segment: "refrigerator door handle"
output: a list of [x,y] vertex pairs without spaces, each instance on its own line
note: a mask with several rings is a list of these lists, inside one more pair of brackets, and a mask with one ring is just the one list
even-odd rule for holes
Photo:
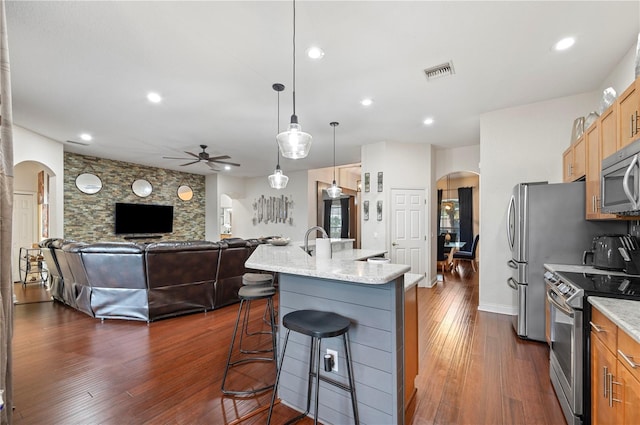
[[634,183],[633,194],[629,186],[629,181],[631,173],[634,167],[638,166],[638,155],[636,154],[633,158],[630,164],[625,172],[623,180],[623,189],[625,194],[631,203],[634,210],[638,208],[638,204],[637,181],[632,182]]
[[509,287],[515,290],[518,290],[518,286],[517,285],[512,277],[510,277],[507,279],[507,283]]
[[512,196],[509,202],[507,216],[507,224],[506,222],[507,230],[507,237],[508,243],[510,250],[513,250],[514,244],[514,240],[512,232],[512,224],[515,225],[515,217],[512,216],[512,214],[515,214],[515,198],[516,197]]
[[514,259],[512,259],[507,262],[508,267],[512,268],[517,270],[518,268],[518,267],[515,261],[512,260]]

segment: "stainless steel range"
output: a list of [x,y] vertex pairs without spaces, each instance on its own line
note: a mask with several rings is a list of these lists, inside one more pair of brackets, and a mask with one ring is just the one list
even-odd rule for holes
[[550,341],[550,378],[568,424],[573,425],[590,424],[590,394],[589,387],[590,379],[590,333],[591,307],[588,302],[588,296],[594,296],[640,300],[640,277],[636,276],[566,272],[555,272],[547,271],[544,276],[548,306],[548,337]]

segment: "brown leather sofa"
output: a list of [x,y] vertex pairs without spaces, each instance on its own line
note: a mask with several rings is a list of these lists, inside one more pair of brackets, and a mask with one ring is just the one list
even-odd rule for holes
[[52,271],[50,282],[53,298],[96,318],[113,318],[150,321],[180,315],[220,308],[238,302],[238,291],[242,284],[242,276],[247,270],[243,264],[261,241],[254,239],[248,240],[233,238],[219,242],[193,241],[158,242],[146,244],[138,244],[130,242],[105,242],[88,244],[61,240],[48,240],[41,243],[46,262]]
[[195,242],[159,242],[150,244],[145,248],[146,274],[148,291],[149,313],[149,319],[153,320],[183,314],[211,310],[214,305],[214,287],[218,270],[220,251],[217,243],[205,241]]
[[148,302],[145,262],[145,246],[132,243],[107,242],[86,245],[80,249],[82,261],[90,287],[90,305],[93,316],[101,319],[114,318],[150,321]]

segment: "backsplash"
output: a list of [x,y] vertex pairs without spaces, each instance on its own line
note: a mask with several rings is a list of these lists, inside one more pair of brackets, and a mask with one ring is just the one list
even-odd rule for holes
[[[173,233],[161,235],[163,240],[203,240],[205,236],[205,176],[194,174],[87,156],[65,152],[64,157],[64,230],[66,239],[90,242],[103,241],[124,241],[123,235],[115,235],[114,226],[115,202],[146,204],[174,205]],[[84,173],[96,174],[102,181],[102,188],[98,193],[90,195],[83,193],[76,187],[75,180],[78,175]],[[149,196],[142,198],[133,193],[131,185],[136,179],[145,179],[152,184],[152,192]],[[189,185],[193,190],[193,198],[188,201],[179,200],[177,190],[180,185]]]

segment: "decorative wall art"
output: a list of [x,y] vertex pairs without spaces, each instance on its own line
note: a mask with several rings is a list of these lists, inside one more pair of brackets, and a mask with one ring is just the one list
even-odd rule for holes
[[378,201],[377,202],[377,219],[378,221],[382,221],[382,201],[380,200]]
[[383,172],[378,172],[377,179],[377,190],[378,192],[382,192],[383,190]]
[[365,173],[364,176],[365,183],[364,184],[365,188],[365,192],[369,192],[370,190],[370,173]]
[[365,221],[368,220],[369,220],[369,202],[368,200],[363,202],[363,217]]
[[266,197],[263,194],[252,203],[254,214],[252,221],[254,225],[261,223],[286,223],[292,226],[293,222],[292,211],[294,203],[291,197],[282,195],[279,197],[274,196]]

